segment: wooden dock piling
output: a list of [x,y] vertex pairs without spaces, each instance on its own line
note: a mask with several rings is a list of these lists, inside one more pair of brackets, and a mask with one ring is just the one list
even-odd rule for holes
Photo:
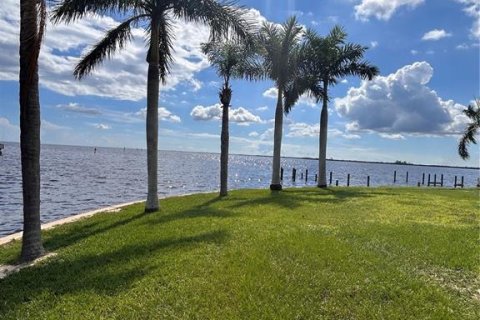
[[395,169],[394,174],[394,179],[393,183],[396,183],[396,178],[397,172]]
[[350,174],[348,174],[347,177],[347,187],[351,186],[350,185]]
[[282,166],[281,169],[280,174],[280,178],[283,182],[284,171],[284,169]]
[[330,170],[329,183],[331,186],[332,184],[333,172],[331,171]]
[[296,170],[294,167],[292,170],[292,181],[295,182],[296,178]]
[[370,187],[370,176],[367,176],[367,187]]

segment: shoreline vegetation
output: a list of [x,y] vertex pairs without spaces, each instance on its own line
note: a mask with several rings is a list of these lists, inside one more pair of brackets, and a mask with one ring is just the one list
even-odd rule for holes
[[[0,280],[0,318],[7,319],[34,317],[79,319],[94,318],[280,318],[285,319],[322,317],[326,319],[349,318],[365,319],[378,318],[401,319],[411,318],[476,319],[480,313],[479,249],[477,241],[479,231],[478,189],[444,189],[339,187],[326,189],[312,188],[285,189],[281,194],[264,190],[237,190],[220,199],[215,193],[199,194],[162,199],[162,208],[157,212],[145,215],[142,202],[128,206],[115,213],[99,214],[42,232],[46,252],[57,253],[47,260]],[[20,249],[20,240],[0,247],[0,264],[16,261]]]
[[[411,166],[431,167],[444,168],[452,168],[465,169],[480,170],[480,167],[464,166],[441,165],[437,164],[423,164],[400,161],[389,162],[385,161],[372,161],[362,160],[340,159],[336,159],[330,158],[326,161],[344,162],[359,163],[382,164],[402,165]],[[101,148],[110,149],[123,149],[123,147],[102,147],[94,146],[74,145],[52,144],[42,144],[42,146],[54,146],[69,147],[92,148],[103,149]],[[189,153],[212,154],[220,154],[220,152],[192,151],[174,150],[159,149],[160,152],[172,152]],[[230,153],[230,155],[245,156],[250,156],[267,158],[271,158],[271,155],[250,154],[234,153]],[[318,161],[318,158],[312,157],[302,157],[286,156],[282,156],[282,159],[302,159],[309,160]],[[125,150],[141,150],[146,151],[146,148],[130,148],[126,147]],[[8,141],[3,141],[6,143],[11,143],[18,144],[18,142]]]

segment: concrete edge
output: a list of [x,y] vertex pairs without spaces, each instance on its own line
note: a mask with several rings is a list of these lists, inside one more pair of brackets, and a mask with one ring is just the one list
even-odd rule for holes
[[[46,223],[41,226],[41,230],[48,230],[64,224],[75,222],[82,219],[91,217],[99,213],[113,213],[117,212],[124,207],[140,203],[145,202],[145,200],[139,200],[135,201],[119,204],[89,211],[85,212],[61,219]],[[22,238],[23,232],[19,232],[6,236],[0,238],[0,246],[7,244],[15,240],[19,240]],[[176,195],[174,195],[159,197],[159,200],[168,198],[189,196],[199,194],[205,194],[214,193],[218,191],[216,190],[213,191],[199,192]]]
[[[43,224],[42,223],[41,230],[48,230],[60,225],[70,223],[86,218],[91,217],[97,214],[102,212],[107,213],[111,213],[118,212],[122,208],[131,205],[139,203],[144,202],[143,200],[139,201],[135,201],[102,208],[77,214],[75,215],[57,220]],[[0,238],[0,246],[4,245],[10,242],[15,240],[19,240],[22,238],[23,232],[18,232],[13,234]]]

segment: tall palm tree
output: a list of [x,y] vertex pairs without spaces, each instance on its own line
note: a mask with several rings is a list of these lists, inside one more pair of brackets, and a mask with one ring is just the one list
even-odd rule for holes
[[303,33],[303,27],[297,23],[296,17],[291,17],[281,26],[270,23],[265,23],[260,31],[259,41],[262,47],[262,53],[264,61],[264,71],[267,77],[274,81],[278,91],[277,96],[277,101],[275,113],[274,140],[272,172],[270,190],[282,190],[280,178],[280,169],[281,147],[283,131],[283,117],[285,112],[283,103],[284,93],[288,84],[298,75],[298,60],[301,40]]
[[148,193],[145,209],[146,213],[159,210],[157,188],[158,134],[158,110],[159,88],[160,81],[165,82],[172,59],[172,35],[171,25],[173,20],[180,19],[208,24],[211,31],[211,39],[215,39],[233,34],[241,38],[246,37],[248,33],[248,27],[242,8],[235,7],[233,1],[223,2],[212,0],[83,0],[64,0],[54,8],[53,18],[55,22],[63,21],[67,23],[83,17],[88,13],[103,14],[115,14],[126,18],[122,23],[107,32],[106,36],[92,48],[90,52],[86,54],[75,68],[74,74],[79,80],[88,74],[106,58],[110,57],[115,51],[122,49],[132,36],[131,27],[146,24],[147,40],[149,47],[147,55],[148,68],[147,89],[147,114],[146,125],[147,147]]
[[40,203],[40,107],[38,81],[38,60],[46,22],[46,3],[41,0],[20,0],[20,73],[19,77],[20,87],[20,137],[22,172],[23,206],[24,221],[21,257],[21,261],[32,261],[45,253],[41,240]]
[[470,156],[469,152],[467,148],[470,143],[477,144],[475,136],[477,135],[480,128],[480,98],[475,100],[476,107],[473,104],[468,106],[466,110],[463,110],[464,113],[471,121],[467,126],[463,135],[460,140],[458,148],[458,152],[461,157],[465,160],[469,158]]
[[252,43],[240,43],[237,41],[228,40],[224,41],[211,41],[202,45],[202,52],[207,55],[210,62],[216,69],[218,76],[223,79],[223,83],[219,93],[219,97],[222,107],[221,151],[220,162],[220,196],[227,196],[228,192],[228,167],[229,145],[229,109],[231,101],[232,93],[230,82],[231,78],[246,78],[250,80],[255,79],[261,76],[261,68],[258,63],[256,58],[255,49]]
[[335,26],[326,37],[319,36],[312,30],[308,30],[305,36],[306,40],[304,48],[304,55],[301,65],[302,72],[309,75],[300,77],[301,81],[296,83],[288,89],[287,97],[286,101],[287,105],[294,103],[304,92],[309,92],[317,98],[317,102],[322,100],[323,104],[320,117],[319,148],[319,174],[317,183],[318,187],[326,187],[326,158],[328,123],[328,102],[330,98],[328,89],[339,81],[338,80],[346,76],[358,76],[364,79],[372,80],[374,76],[378,75],[379,69],[375,66],[367,62],[362,60],[365,52],[368,48],[360,45],[346,42],[347,34],[341,26]]

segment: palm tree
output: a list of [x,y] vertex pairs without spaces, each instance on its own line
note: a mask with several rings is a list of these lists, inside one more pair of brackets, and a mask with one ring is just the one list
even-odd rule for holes
[[24,220],[21,256],[21,261],[31,261],[43,255],[44,251],[41,240],[40,201],[40,107],[38,81],[38,60],[46,22],[46,3],[41,0],[20,0],[20,73],[19,77],[20,87],[20,137],[22,170],[23,208]]
[[248,27],[242,9],[234,6],[234,2],[221,2],[213,0],[83,0],[64,0],[55,7],[53,14],[54,21],[70,22],[81,18],[89,13],[102,14],[116,14],[127,18],[117,26],[107,32],[106,36],[92,48],[90,52],[86,54],[75,68],[74,74],[79,80],[88,74],[106,58],[110,57],[115,51],[122,49],[131,38],[131,27],[146,24],[147,40],[149,47],[147,55],[148,68],[147,91],[147,114],[146,125],[147,147],[148,191],[145,212],[151,212],[159,210],[159,204],[157,190],[158,124],[158,104],[160,79],[164,83],[166,79],[172,59],[172,33],[171,26],[173,19],[180,19],[208,24],[211,31],[211,39],[215,39],[233,34],[238,37],[243,38],[248,35]]
[[298,23],[295,17],[291,17],[281,26],[265,22],[260,31],[259,41],[262,47],[262,53],[264,60],[264,71],[267,77],[274,81],[278,91],[277,96],[277,102],[275,114],[274,139],[272,175],[270,190],[282,190],[280,178],[280,169],[281,147],[283,131],[283,115],[285,111],[283,103],[284,93],[289,82],[293,81],[298,73],[298,61],[301,38],[303,34],[303,28]]
[[471,121],[467,126],[463,135],[459,142],[458,151],[459,155],[465,160],[469,158],[470,156],[467,148],[470,143],[477,144],[475,137],[478,133],[480,126],[480,99],[476,99],[475,104],[477,106],[469,105],[466,110],[463,110],[464,113]]
[[223,83],[219,93],[219,97],[222,107],[222,116],[220,170],[220,196],[227,196],[228,192],[228,167],[229,145],[229,110],[232,94],[230,82],[231,78],[240,78],[255,79],[261,77],[261,69],[256,60],[255,49],[252,43],[242,43],[229,40],[225,41],[211,41],[202,45],[202,50],[207,56],[211,64],[216,68],[218,76],[223,79]]
[[326,158],[328,123],[328,102],[330,99],[328,91],[329,87],[334,85],[342,78],[346,76],[358,76],[364,79],[372,80],[374,76],[378,75],[379,69],[367,62],[362,60],[365,52],[368,48],[358,44],[346,43],[347,34],[341,26],[335,26],[326,37],[320,37],[312,30],[308,30],[305,37],[306,41],[303,50],[302,66],[301,68],[304,76],[299,77],[299,81],[290,86],[286,95],[286,101],[287,105],[294,103],[303,93],[308,92],[317,98],[317,102],[322,100],[323,104],[320,119],[319,146],[319,166],[318,187],[326,187]]

